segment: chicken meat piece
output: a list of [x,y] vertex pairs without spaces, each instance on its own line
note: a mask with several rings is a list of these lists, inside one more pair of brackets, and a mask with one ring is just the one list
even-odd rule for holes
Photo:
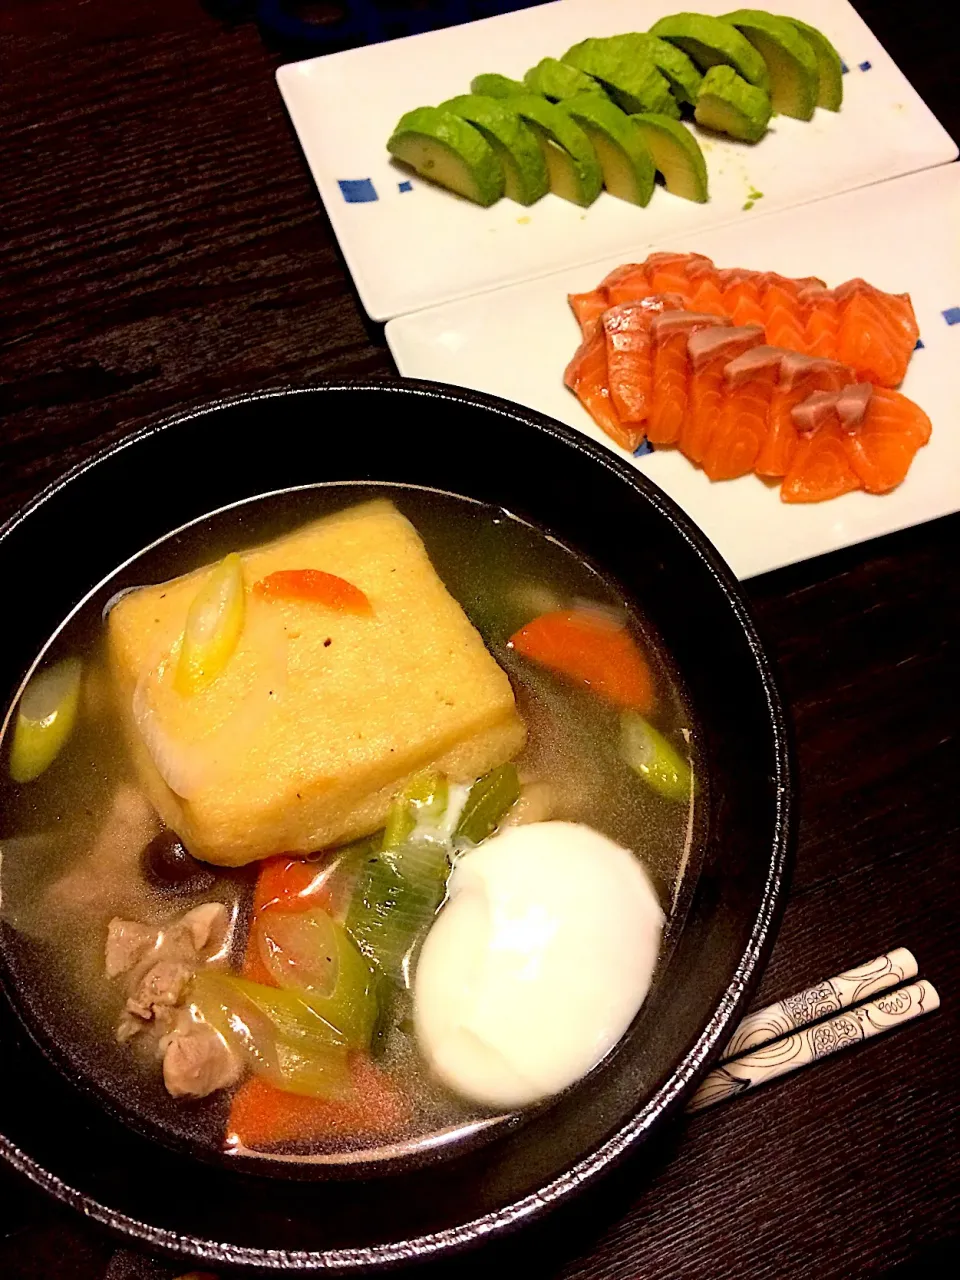
[[221,1035],[212,1027],[204,1023],[193,1022],[186,1025],[179,1025],[163,1042],[163,1079],[168,1092],[174,1097],[202,1098],[217,1090],[229,1087],[239,1079],[240,1066],[235,1056]]
[[179,927],[188,933],[193,947],[198,956],[203,956],[204,951],[217,952],[224,946],[230,924],[230,914],[225,904],[218,902],[208,902],[200,905],[187,912],[179,922]]
[[115,917],[109,921],[105,952],[105,964],[106,976],[111,979],[131,970],[143,960],[148,952],[156,948],[160,935],[159,929],[139,922]]
[[194,970],[188,965],[176,960],[159,960],[149,968],[140,981],[136,993],[126,1001],[126,1011],[146,1021],[155,1020],[159,1022],[169,1021],[171,1011],[180,1004]]

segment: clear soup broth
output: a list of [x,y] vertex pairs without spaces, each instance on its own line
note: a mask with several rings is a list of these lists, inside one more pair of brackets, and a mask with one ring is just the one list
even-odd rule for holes
[[[443,893],[416,917],[403,965],[386,974],[356,929],[358,884],[383,841],[382,832],[334,849],[272,850],[275,882],[299,892],[314,879],[324,894],[303,901],[325,911],[368,964],[372,1029],[336,1061],[350,1063],[347,1086],[279,1089],[276,1060],[261,1074],[256,1053],[230,1042],[231,1028],[217,1024],[232,1049],[234,1066],[206,1096],[172,1095],[165,1085],[163,1036],[190,1001],[198,974],[238,975],[277,986],[259,958],[251,967],[251,938],[264,902],[263,861],[233,868],[193,859],[155,814],[138,769],[109,657],[105,616],[119,592],[179,577],[368,500],[388,497],[417,530],[436,572],[510,680],[527,743],[511,762],[520,798],[492,818],[491,832],[538,819],[585,824],[632,852],[646,870],[667,920],[660,958],[682,914],[697,863],[703,790],[697,767],[697,727],[668,654],[634,603],[577,554],[546,533],[498,509],[453,495],[403,486],[337,484],[262,497],[211,515],[167,537],[119,569],[70,614],[38,659],[37,671],[71,658],[83,662],[76,725],[58,755],[34,780],[17,783],[10,777],[17,708],[12,707],[5,723],[0,784],[0,833],[3,952],[20,1012],[73,1078],[95,1089],[109,1105],[156,1135],[213,1155],[230,1152],[315,1161],[351,1160],[361,1153],[389,1155],[490,1123],[504,1110],[465,1100],[437,1079],[417,1045],[410,985],[420,945]],[[628,634],[651,675],[655,702],[645,719],[693,773],[686,796],[653,785],[624,755],[623,706],[584,683],[521,653],[510,639],[536,617],[577,610]],[[145,965],[174,934],[190,951],[171,1007],[130,1012]],[[139,960],[109,976],[105,965],[108,931],[116,920],[139,926]],[[193,908],[220,903],[216,937],[192,933],[180,923]],[[283,1036],[262,1007],[251,1013],[254,1036]],[[469,803],[471,778],[449,787],[447,806]],[[464,851],[448,824],[444,872]],[[259,1078],[261,1091],[245,1114],[238,1098]],[[288,1039],[306,1053],[298,1024]]]

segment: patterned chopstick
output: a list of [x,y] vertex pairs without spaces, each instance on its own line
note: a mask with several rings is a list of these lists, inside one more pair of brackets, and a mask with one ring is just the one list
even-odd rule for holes
[[[727,1058],[705,1077],[686,1109],[690,1113],[699,1111],[893,1029],[937,1009],[940,1003],[938,992],[926,979],[884,991],[865,1003],[841,1006],[842,1012],[825,1019],[815,1012],[813,1019],[790,1034],[765,1039],[754,1048],[734,1058]],[[847,974],[830,980],[831,987]],[[799,996],[780,1003],[787,1007]],[[889,956],[904,955],[899,949]],[[738,1041],[739,1029],[730,1042]]]
[[738,1026],[719,1060],[725,1062],[798,1030],[811,1023],[861,1003],[884,990],[898,986],[916,977],[919,971],[916,960],[907,948],[898,948],[867,963],[816,984],[802,992],[747,1015]]

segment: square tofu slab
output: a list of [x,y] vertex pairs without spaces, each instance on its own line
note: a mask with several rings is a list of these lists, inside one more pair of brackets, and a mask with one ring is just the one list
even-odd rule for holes
[[[173,675],[187,612],[209,569],[128,593],[111,609],[108,621],[110,663],[140,778],[164,822],[178,833],[195,856],[220,865],[240,865],[278,852],[311,852],[373,832],[383,825],[390,803],[414,773],[434,766],[454,781],[469,781],[512,757],[524,746],[525,734],[509,681],[435,571],[417,532],[389,501],[377,500],[313,522],[276,541],[242,554],[247,609],[240,640],[222,674],[207,688],[185,697],[174,688]],[[364,591],[373,608],[372,616],[351,615],[316,603],[263,598],[249,591],[257,581],[278,570],[320,569],[346,579]]]

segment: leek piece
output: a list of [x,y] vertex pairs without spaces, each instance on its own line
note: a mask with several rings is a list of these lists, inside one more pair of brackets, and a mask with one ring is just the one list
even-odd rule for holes
[[254,1072],[279,1089],[300,1095],[330,1099],[344,1098],[353,1091],[346,1046],[329,1040],[329,1029],[294,993],[275,989],[223,974],[207,973],[194,978],[189,999],[197,1012],[246,1058]]
[[435,771],[427,770],[416,775],[389,809],[383,840],[383,849],[398,848],[404,844],[421,821],[435,822],[442,817],[447,807],[449,791],[447,780]]
[[[320,1024],[332,1034],[334,1042],[358,1049],[369,1049],[378,1014],[377,975],[343,927],[320,910],[286,917],[291,930],[303,926],[297,936],[284,938],[284,919],[280,916],[258,928],[261,956],[272,975],[281,985],[281,990],[249,983],[241,990],[285,1034],[280,1018],[293,1017],[292,1029],[301,1035],[311,1026],[320,1035]],[[310,976],[318,971],[328,978],[325,987],[311,987]],[[312,962],[300,949],[316,947],[316,959]],[[243,983],[247,980],[231,977],[232,984]],[[320,967],[325,964],[329,967],[326,976]]]
[[491,835],[520,795],[520,786],[516,765],[508,763],[493,770],[479,779],[471,788],[454,833],[454,839],[477,844]]
[[658,793],[672,800],[684,801],[689,799],[694,783],[690,764],[665,737],[636,712],[627,710],[621,714],[621,752],[626,763]]
[[207,687],[222,673],[235,649],[243,627],[245,612],[245,600],[241,557],[236,553],[230,553],[213,569],[191,603],[187,616],[175,678],[175,686],[181,694],[189,696]]
[[411,842],[396,849],[372,852],[362,866],[346,920],[347,930],[362,953],[375,963],[388,979],[402,986],[409,986],[407,959],[416,941],[432,919],[443,897],[449,866],[445,848],[436,842]]
[[20,701],[14,732],[9,764],[10,775],[16,783],[32,782],[47,769],[65,745],[75,726],[78,716],[81,686],[82,664],[78,659],[69,658],[38,674],[29,683]]

